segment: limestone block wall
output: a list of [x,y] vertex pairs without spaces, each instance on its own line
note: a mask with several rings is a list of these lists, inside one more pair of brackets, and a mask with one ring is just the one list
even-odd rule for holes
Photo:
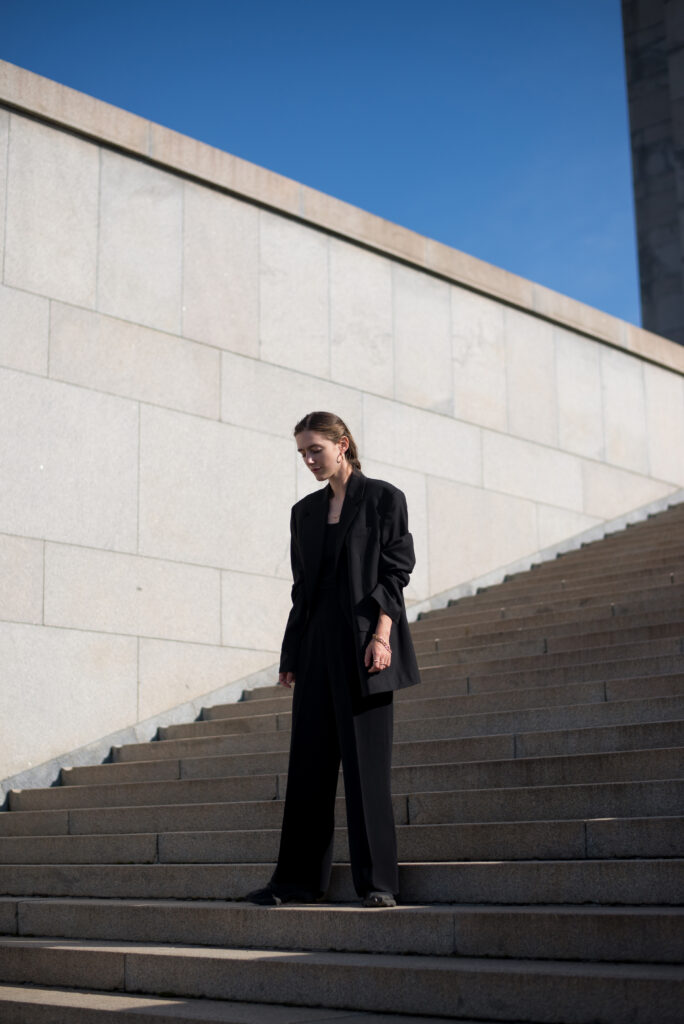
[[418,560],[406,597],[410,606],[684,486],[684,349],[323,195],[17,68],[0,62],[0,778],[5,778],[275,665],[289,602],[289,507],[316,484],[297,458],[291,431],[298,418],[316,407],[340,412],[359,441],[364,472],[391,480],[406,492]]

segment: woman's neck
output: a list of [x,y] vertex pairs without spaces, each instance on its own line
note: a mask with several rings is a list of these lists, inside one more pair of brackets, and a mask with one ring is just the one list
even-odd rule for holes
[[329,478],[329,483],[333,493],[333,500],[337,499],[339,500],[343,499],[346,492],[348,481],[353,472],[353,468],[349,462],[345,459],[341,464],[339,469],[334,475]]

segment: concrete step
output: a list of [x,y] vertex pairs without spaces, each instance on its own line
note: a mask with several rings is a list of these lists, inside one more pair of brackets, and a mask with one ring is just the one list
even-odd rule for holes
[[580,583],[561,589],[543,586],[530,586],[529,590],[519,590],[509,596],[505,591],[505,585],[499,590],[477,593],[460,598],[450,608],[458,613],[476,609],[481,613],[490,609],[498,609],[503,605],[529,611],[539,606],[549,606],[555,609],[572,609],[608,600],[624,599],[630,595],[638,595],[641,600],[650,600],[671,592],[674,600],[678,597],[677,593],[684,584],[684,568],[673,572],[665,569],[645,579],[634,578],[624,584],[618,581],[596,582],[584,586]]
[[653,535],[638,542],[633,537],[629,544],[625,535],[619,544],[616,538],[605,537],[601,542],[576,548],[548,559],[534,563],[529,570],[506,574],[504,582],[512,584],[523,581],[528,577],[553,577],[568,573],[590,572],[597,566],[606,573],[619,571],[629,566],[646,567],[657,565],[659,560],[680,565],[684,562],[684,530],[680,527],[676,530],[664,532],[659,536]]
[[[472,695],[462,694],[411,700],[395,701],[395,721],[424,717],[433,718],[449,712],[475,713],[520,708],[562,706],[565,702],[586,703],[631,699],[639,697],[645,692],[641,680],[618,680],[603,682],[595,682],[563,687],[544,687],[507,691],[494,691]],[[60,785],[77,785],[98,784],[112,778],[124,781],[141,781],[145,779],[172,779],[184,777],[180,761],[171,760],[155,762],[156,768],[150,762],[137,762],[137,768],[129,764],[124,769],[124,762],[112,762],[96,765],[61,769]],[[663,677],[650,681],[647,690],[650,697],[671,696],[684,693],[684,675]]]
[[584,613],[583,618],[591,618],[597,614],[601,615],[612,606],[616,609],[610,614],[618,615],[626,612],[632,614],[667,607],[680,609],[684,598],[684,586],[680,583],[665,583],[657,587],[614,592],[610,587],[606,593],[563,596],[552,601],[547,599],[524,603],[512,602],[464,603],[469,598],[462,598],[444,608],[424,613],[424,617],[432,623],[447,619],[455,623],[494,621],[500,618],[539,619],[544,622],[544,615],[558,615],[566,621]]
[[[660,746],[681,746],[684,739],[684,723],[678,722],[658,722],[608,726],[582,729],[560,729],[553,731],[516,733],[513,739],[514,757],[521,758],[568,754],[601,753],[652,748]],[[459,741],[440,741],[447,743],[454,743]]]
[[621,700],[643,697],[675,696],[684,693],[684,673],[649,678],[646,686],[641,678],[597,681],[559,686],[553,685],[476,693],[454,693],[447,695],[423,696],[423,688],[416,689],[410,688],[397,694],[395,700],[395,721],[425,717],[435,717],[435,713],[453,712],[476,713],[487,711],[559,706],[565,703],[571,704]]
[[[433,717],[399,718],[394,725],[395,742],[427,739],[482,735],[492,735],[520,730],[537,731],[561,728],[580,728],[630,722],[684,719],[684,696],[676,695],[666,697],[632,698],[628,700],[600,701],[570,705],[522,708],[496,712],[475,712],[468,709],[456,715],[440,714]],[[270,729],[258,719],[239,719],[243,726],[240,737],[261,737],[268,740],[281,731],[290,731],[291,713],[272,716],[263,716]],[[175,735],[181,738],[233,735],[232,727],[234,719],[192,723],[183,727],[175,727],[170,742]],[[246,727],[253,721],[259,721],[259,727],[252,732]],[[571,691],[566,699],[573,699]]]
[[460,714],[456,716],[400,720],[394,725],[395,737],[398,742],[415,740],[498,734],[519,731],[548,731],[563,728],[590,728],[604,725],[675,720],[684,719],[684,697],[672,696],[587,703],[554,707],[520,708],[509,711]]
[[5,935],[136,942],[149,942],[162,935],[166,942],[230,948],[272,948],[317,951],[393,953],[438,956],[491,956],[505,958],[599,960],[680,964],[684,959],[684,908],[663,907],[524,906],[468,905],[400,906],[393,911],[390,929],[386,913],[370,914],[358,905],[285,905],[275,915],[248,904],[213,901],[150,900],[42,899],[3,899],[13,931],[3,931]]
[[[684,692],[684,672],[649,679],[645,683],[641,679],[615,680],[593,682],[559,686],[547,686],[513,690],[491,691],[480,694],[467,694],[467,686],[446,696],[424,696],[424,686],[417,690],[413,687],[394,693],[395,720],[406,717],[419,717],[419,709],[423,704],[427,708],[438,701],[453,701],[456,708],[462,703],[475,709],[508,708],[561,703],[563,697],[571,691],[583,700],[609,700],[647,695],[652,696],[664,696]],[[205,710],[214,713],[201,717],[201,722],[232,717],[230,710],[240,708],[239,717],[287,712],[291,709],[292,691],[286,691],[286,695],[269,699],[245,701],[231,705],[220,705]],[[82,768],[74,768],[74,781],[80,780],[79,772],[91,770],[89,765]],[[66,769],[62,782],[67,783],[67,774],[73,769]]]
[[[486,632],[495,635],[502,631],[562,628],[577,632],[590,628],[609,628],[613,624],[619,626],[623,621],[644,622],[681,618],[684,614],[684,597],[680,595],[675,600],[667,591],[656,599],[645,601],[634,598],[629,601],[603,601],[571,610],[537,609],[531,612],[527,609],[508,608],[504,606],[479,612],[472,610],[466,615],[445,615],[438,619],[419,618],[410,625],[412,635],[417,639],[424,635],[431,636],[437,631],[441,632],[461,630],[466,635],[476,635]],[[453,607],[439,610],[453,612]]]
[[[460,860],[476,861],[551,860],[614,859],[626,857],[674,857],[681,853],[684,836],[684,821],[674,817],[611,818],[607,826],[602,821],[561,819],[541,821],[469,821],[446,824],[425,824],[397,825],[398,856],[401,862],[431,863],[452,860],[457,850]],[[159,863],[253,863],[275,860],[281,832],[276,828],[271,831],[243,831],[169,834],[159,839]],[[338,827],[335,832],[334,856],[337,863],[349,863],[346,828]]]
[[513,593],[523,592],[535,587],[542,589],[547,586],[555,586],[562,582],[567,586],[585,583],[590,587],[607,582],[633,581],[641,576],[645,582],[659,573],[679,572],[684,565],[684,548],[680,538],[676,538],[671,545],[619,553],[605,551],[600,557],[578,559],[574,564],[567,560],[554,560],[516,577],[509,575],[498,582],[477,588],[477,594],[486,596],[504,590]]
[[[448,753],[447,761],[472,761],[505,758],[514,754],[525,757],[547,756],[559,753],[599,753],[614,749],[625,750],[622,738],[617,747],[602,745],[611,726],[627,725],[637,750],[649,746],[679,746],[684,735],[684,723],[680,722],[682,697],[663,697],[596,702],[573,706],[544,708],[401,721],[396,722],[397,738],[394,745],[394,764],[425,764]],[[134,751],[119,749],[120,762],[91,768],[91,775],[119,772],[118,782],[108,791],[108,783],[46,787],[41,790],[12,790],[9,795],[8,805],[12,811],[60,807],[93,806],[111,797],[135,801],[141,782],[124,781],[124,776],[146,771],[143,762],[154,762],[155,780],[145,784],[155,785],[160,796],[174,784],[176,793],[188,778],[206,779],[205,758],[213,758],[213,771],[236,777],[224,780],[226,799],[244,799],[248,795],[268,798],[272,784],[261,777],[246,781],[245,776],[287,771],[288,733],[274,732],[240,736],[217,736],[133,744]],[[260,752],[236,750],[221,758],[227,744],[244,746],[248,742],[266,747]],[[436,745],[440,730],[452,746]],[[559,740],[562,750],[554,750],[554,736]],[[600,738],[601,746],[593,751],[593,743]],[[118,768],[133,761],[135,768]],[[567,750],[568,737],[575,749]],[[640,737],[639,725],[646,727]]]
[[[684,825],[682,817],[616,818],[607,819],[567,819],[528,821],[461,822],[454,824],[397,825],[399,858],[403,862],[438,863],[451,860],[456,850],[461,861],[564,860],[674,857],[681,853]],[[2,855],[1,863],[20,864],[239,864],[263,863],[276,860],[280,828],[221,831],[213,807],[199,807],[189,823],[191,828],[201,828],[201,810],[205,811],[211,831],[171,832],[131,835],[34,837],[33,844],[25,839],[1,839]],[[349,863],[346,829],[339,826],[335,833],[334,856],[337,863]],[[167,818],[182,818],[183,808],[167,810]]]
[[[684,766],[684,747],[647,750],[633,750],[600,754],[582,754],[495,760],[467,763],[394,766],[392,784],[395,792],[404,793],[460,789],[478,789],[546,785],[583,784],[602,782],[639,781],[682,777]],[[280,786],[282,792],[284,776]]]
[[[665,531],[661,525],[657,535],[653,534],[638,541],[633,536],[630,540],[624,533],[620,544],[616,545],[619,535],[606,536],[600,543],[594,542],[534,563],[531,568],[533,576],[541,574],[581,570],[599,564],[607,570],[615,569],[627,564],[638,563],[653,564],[660,558],[684,561],[684,529],[680,524],[678,528]],[[528,571],[519,571],[507,574],[506,581],[514,581],[525,577]],[[615,550],[616,546],[622,548],[618,554]]]
[[[627,817],[625,823],[610,819],[578,830],[579,817],[571,825],[566,821],[570,810],[562,806],[563,834],[553,832],[559,824],[525,822],[523,826],[509,820],[494,822],[461,822],[458,827],[467,826],[454,845],[440,852],[440,859],[450,859],[456,849],[464,859],[510,856],[513,849],[516,857],[583,856],[676,856],[681,850],[681,823],[677,817],[653,817],[654,809],[648,806],[645,818]],[[99,837],[187,831],[226,830],[226,816],[220,803],[135,806],[65,812],[51,811],[19,811],[9,817],[5,837]],[[426,839],[443,844],[446,831],[429,827],[420,836],[415,823],[401,841],[402,859],[419,859],[417,843],[423,844]],[[229,860],[240,860],[248,840],[258,844],[259,830],[249,828],[247,837],[234,836],[242,827],[233,827],[234,847]],[[7,843],[5,860],[27,859],[35,863],[37,854],[28,846],[25,853],[11,852],[11,845]],[[398,799],[398,820],[410,821],[408,804]],[[159,852],[159,844],[152,853],[144,846],[145,859],[154,861]],[[124,862],[135,857],[124,850],[117,858]],[[262,860],[265,856],[252,853],[242,859]],[[603,846],[598,842],[597,831],[609,839]],[[341,805],[337,814],[340,825],[345,822]],[[525,786],[511,783],[512,790],[524,790]],[[271,811],[277,828],[277,811]],[[443,788],[445,781],[442,777],[436,780]],[[411,774],[424,771],[411,768]],[[425,855],[427,847],[419,847]],[[511,834],[517,837],[513,844]]]
[[595,577],[598,570],[608,574],[620,571],[623,566],[630,570],[644,568],[669,567],[674,563],[680,568],[684,560],[684,536],[681,532],[678,536],[657,544],[647,547],[636,548],[628,552],[622,552],[618,561],[614,553],[607,550],[605,555],[600,555],[599,550],[593,554],[591,560],[587,559],[586,550],[576,552],[574,561],[571,553],[532,565],[530,569],[507,574],[501,584],[494,584],[487,589],[500,585],[511,585],[531,579],[542,581],[576,577],[582,575]]
[[538,631],[536,636],[521,639],[517,638],[499,643],[469,645],[466,641],[443,642],[439,639],[416,645],[415,648],[420,668],[436,663],[433,659],[442,658],[443,663],[455,663],[489,661],[543,655],[547,653],[547,643],[545,637]]
[[[447,779],[469,788],[471,783],[478,782],[480,786],[516,784],[516,779],[523,779],[528,784],[574,781],[616,781],[627,778],[640,779],[678,777],[681,773],[681,748],[641,750],[601,754],[589,754],[541,758],[407,766],[395,765],[392,770],[392,783],[395,791],[407,792],[416,787],[434,790],[440,780]],[[188,769],[195,775],[185,775],[183,761],[124,762],[79,769],[79,779],[74,780],[74,785],[94,786],[161,781],[172,777],[165,771],[171,766],[176,765],[174,778],[210,778],[225,777],[225,766],[222,758],[204,758],[191,761]],[[268,791],[265,786],[254,791],[245,790],[247,798],[263,798]],[[9,834],[4,831],[8,816],[0,814],[0,834]],[[430,782],[427,788],[420,780],[429,778]]]
[[[521,860],[596,859],[646,857],[673,857],[681,853],[684,828],[682,817],[650,817],[641,818],[571,819],[533,821],[460,822],[456,824],[397,825],[399,857],[404,862],[438,862],[451,860],[456,850],[461,861]],[[151,809],[147,826],[137,808],[127,816],[125,807],[110,813],[114,827],[103,835],[33,836],[31,842],[25,838],[0,840],[1,863],[15,864],[180,863],[217,863],[236,864],[268,862],[276,858],[279,839],[279,821],[273,829],[233,829],[227,833],[217,805],[193,806]],[[339,826],[335,834],[335,861],[349,862],[346,830]],[[339,812],[340,825],[344,816]]]
[[288,709],[284,715],[280,713],[263,714],[250,716],[232,717],[223,719],[199,720],[193,722],[158,728],[158,739],[163,741],[196,736],[229,735],[264,732],[268,733],[290,728],[290,713]]
[[473,676],[458,676],[451,678],[445,673],[440,675],[432,670],[424,670],[423,681],[419,688],[408,688],[395,694],[395,703],[398,708],[402,702],[416,699],[457,698],[463,696],[501,695],[503,702],[505,693],[540,691],[547,688],[552,691],[565,690],[570,694],[578,691],[575,687],[591,684],[605,687],[606,694],[612,693],[617,699],[623,694],[633,696],[666,695],[672,691],[679,692],[684,672],[647,673],[614,678],[590,679],[585,681],[547,682],[544,675],[532,681],[534,685],[526,686],[515,676],[510,676],[500,673],[494,679],[499,681],[500,689],[492,685],[484,686]]
[[[590,638],[584,646],[579,638],[570,642],[578,644],[566,650],[552,651],[548,649],[551,641],[540,632],[536,640],[537,650],[534,654],[521,655],[515,652],[517,641],[490,647],[476,639],[470,648],[471,638],[436,638],[425,644],[419,662],[422,681],[435,677],[435,668],[439,668],[457,678],[465,674],[500,674],[507,664],[511,674],[543,668],[573,668],[588,664],[620,662],[624,664],[653,657],[680,657],[680,671],[684,671],[682,626],[678,623],[676,635],[632,643],[610,643],[594,645]],[[267,707],[260,698],[253,698],[247,703],[257,705],[251,713],[256,715],[260,706]],[[268,701],[290,694],[286,687],[277,687],[283,692]],[[510,649],[500,659],[498,647]],[[400,690],[395,698],[413,696]],[[215,713],[212,717],[227,717]]]
[[[518,674],[499,673],[492,677],[452,675],[450,669],[437,672],[433,669],[423,671],[423,682],[419,688],[412,687],[395,693],[395,721],[422,716],[430,707],[444,709],[448,704],[438,705],[437,701],[452,702],[454,709],[472,710],[492,708],[510,709],[534,706],[552,706],[562,700],[564,694],[577,696],[577,702],[628,699],[642,695],[655,697],[681,695],[684,684],[684,671],[610,678],[611,666],[607,676],[582,682],[566,681],[559,683],[547,682],[546,674],[538,673],[531,686],[525,686]],[[183,738],[234,734],[229,719],[216,718],[197,720],[179,728]],[[267,707],[277,701],[278,712],[270,719],[271,729],[265,729],[265,722],[259,722],[259,730],[250,730],[246,722],[240,728],[239,733],[280,731],[287,726],[287,717],[291,704],[291,691],[287,698],[267,698]],[[246,708],[253,706],[259,716],[264,700],[245,701]],[[595,675],[595,671],[587,672],[582,674]],[[499,687],[492,685],[492,680],[499,683]],[[265,708],[264,720],[269,718]],[[252,716],[242,715],[247,721]]]
[[[5,1024],[102,1024],[115,1019],[116,1024],[306,1024],[323,1020],[329,1024],[435,1024],[435,1017],[382,1014],[326,1009],[322,1019],[321,1010],[283,1005],[183,997],[166,997],[118,992],[107,992],[84,989],[69,989],[22,985],[0,985],[0,1020]],[[496,1024],[491,1022],[461,1020],[461,1024]]]
[[[70,834],[0,836],[0,863],[86,863],[90,862],[137,863],[207,861],[237,862],[267,859],[277,851],[277,836],[268,838],[268,856],[257,852],[259,832],[280,829],[284,804],[280,801],[225,803],[125,806],[75,818]],[[576,784],[538,787],[513,787],[399,794],[393,797],[396,825],[409,827],[403,841],[413,843],[409,833],[416,826],[467,823],[471,824],[579,820],[591,818],[668,818],[666,822],[647,834],[660,836],[664,845],[657,855],[671,855],[674,837],[684,838],[678,816],[683,806],[683,780],[655,780],[644,782]],[[419,846],[420,858],[427,860],[451,859],[456,851],[464,858],[461,848],[445,845],[447,832],[425,832]],[[345,801],[338,797],[335,816],[338,827],[345,826]],[[402,848],[402,859],[418,859],[418,848]],[[539,857],[561,856],[556,847],[551,854],[532,844]],[[255,844],[239,842],[232,832],[244,832]],[[490,857],[499,857],[506,852],[499,844]],[[564,856],[578,856],[577,848],[564,849]],[[571,835],[584,846],[584,832]]]
[[436,639],[462,641],[474,645],[508,642],[517,639],[537,638],[541,635],[548,639],[569,636],[590,638],[596,633],[617,633],[632,630],[638,638],[641,630],[656,630],[661,627],[675,626],[684,623],[684,607],[679,609],[668,606],[656,609],[649,613],[612,615],[609,606],[605,606],[601,615],[593,615],[587,619],[563,618],[540,625],[536,618],[522,621],[497,618],[480,624],[451,624],[445,619],[440,626],[419,620],[409,625],[415,646],[421,643],[434,643]]
[[[596,701],[569,705],[515,708],[511,710],[480,712],[467,710],[455,715],[443,714],[428,718],[398,717],[394,728],[395,742],[466,736],[491,735],[519,731],[546,731],[561,728],[589,728],[606,724],[635,723],[641,721],[676,720],[684,717],[684,696],[675,695],[662,697],[632,698],[626,700]],[[290,715],[277,715],[277,732],[289,729]],[[222,735],[222,720],[215,720],[209,728],[215,730],[208,735]],[[276,730],[269,733],[263,730],[254,734],[269,742]],[[204,730],[196,729],[185,736],[202,735]],[[572,699],[572,687],[568,687],[568,699]]]
[[684,969],[677,965],[514,960],[492,958],[322,952],[293,952],[125,943],[104,943],[97,940],[6,938],[0,941],[0,977],[7,982],[37,985],[54,984],[56,974],[62,984],[112,990],[236,1000],[254,999],[257,994],[260,1001],[348,1009],[372,1012],[414,1013],[495,1019],[562,1020],[570,1024],[634,1024],[679,1024],[684,995]]
[[[283,709],[285,702],[291,700],[292,694],[286,687],[268,688],[274,695],[266,698],[260,694],[264,688],[244,692],[240,700],[234,703],[214,705],[203,708],[200,717],[202,721],[218,718],[249,716],[260,713],[272,713]],[[449,635],[435,632],[430,634],[430,638],[423,641],[425,649],[435,650],[436,641],[441,645],[462,642],[477,646],[484,646],[490,642],[497,643],[519,638],[539,638],[540,632],[536,624],[533,630],[521,630],[514,623],[508,632],[466,635],[461,632],[457,637],[450,631]],[[543,638],[549,643],[554,636],[559,638],[572,633],[574,640],[579,645],[585,636],[588,646],[594,646],[592,638],[594,632],[601,632],[617,641],[622,630],[605,630],[605,623],[586,623],[587,633],[577,633],[577,624],[565,623],[543,631]],[[668,636],[677,631],[680,635],[684,635],[684,611],[674,619],[669,608],[667,612],[670,621],[654,623],[652,629],[656,632],[660,626]],[[642,630],[635,630],[636,639],[648,639],[648,626]],[[403,695],[401,690],[394,698],[399,699]],[[260,707],[258,711],[253,707],[254,703]],[[609,624],[615,620],[608,619]]]
[[[490,691],[479,694],[461,693],[415,699],[409,691],[402,700],[398,694],[395,703],[395,721],[425,717],[430,718],[450,712],[475,713],[493,710],[512,710],[518,708],[559,706],[567,702],[578,703],[600,702],[634,698],[644,695],[644,688],[640,680],[614,680],[575,684],[568,686],[552,686],[513,690]],[[646,691],[649,697],[684,695],[684,673],[654,678],[650,681]],[[60,780],[63,785],[81,784],[95,780],[110,766],[98,765],[62,769]],[[291,706],[291,700],[250,701],[264,715],[269,714],[268,706],[277,703],[279,715],[288,714]],[[184,735],[224,734],[223,726],[215,723],[211,729],[192,730]],[[224,719],[217,717],[200,722],[222,723]],[[174,778],[169,766],[162,777]],[[243,714],[242,719],[249,721],[249,717]],[[262,702],[268,707],[261,709]],[[225,734],[232,732],[228,727]]]
[[506,580],[490,586],[480,587],[472,597],[482,598],[484,604],[488,603],[483,596],[498,601],[502,596],[508,602],[526,598],[534,592],[544,598],[556,594],[571,593],[581,589],[587,592],[605,592],[604,588],[611,586],[617,589],[630,590],[636,584],[640,587],[652,581],[672,582],[672,576],[681,573],[684,563],[684,552],[681,551],[654,561],[648,560],[627,561],[617,566],[606,563],[605,567],[595,564],[571,571],[529,574],[516,580]]
[[252,690],[243,691],[242,700],[251,702],[253,700],[269,699],[283,697],[284,695],[291,696],[290,690],[275,683],[271,686],[264,686],[256,688]]
[[[631,905],[682,905],[684,901],[684,860],[673,858],[636,858],[632,859],[518,860],[400,863],[399,873],[401,898],[406,903],[602,904]],[[122,864],[0,865],[0,895],[68,897],[178,899],[236,899],[267,881],[275,867],[274,860],[264,863],[204,863],[199,871],[196,864]],[[335,864],[328,897],[332,902],[357,902],[348,865]]]
[[208,721],[215,718],[240,717],[276,713],[283,710],[289,710],[292,700],[293,691],[283,687],[279,687],[279,694],[271,698],[249,697],[246,692],[239,701],[234,703],[214,705],[203,708],[200,717],[201,721]]
[[602,573],[609,575],[661,569],[681,568],[684,563],[684,545],[681,534],[663,543],[648,547],[636,548],[628,552],[622,552],[616,558],[616,552],[607,550],[602,556],[597,550],[589,560],[585,551],[573,559],[566,555],[533,565],[530,570],[507,574],[500,583],[490,585],[488,589],[492,590],[496,586],[517,586],[533,580],[541,585],[563,579],[570,580],[581,578],[597,578]]
[[[565,753],[595,753],[619,750],[682,745],[684,741],[684,723],[659,721],[577,729],[560,729],[541,732],[519,732],[489,736],[462,737],[457,739],[394,743],[393,764],[430,763],[440,760],[456,761],[496,759],[517,756],[546,756]],[[219,736],[125,745],[113,750],[115,762],[155,760],[166,757],[200,761],[207,756],[226,758],[226,775],[260,774],[287,770],[288,733],[280,733],[237,736]],[[14,790],[9,794],[10,809],[22,809],[20,805],[25,799],[21,794],[29,791]],[[50,792],[61,793],[61,787],[52,787]]]
[[527,630],[524,634],[505,637],[497,640],[490,633],[488,641],[483,635],[476,639],[462,636],[440,635],[414,643],[416,653],[422,655],[455,650],[474,656],[480,649],[489,647],[498,653],[503,650],[504,645],[509,646],[514,653],[523,653],[523,645],[534,644],[539,646],[531,653],[559,653],[573,650],[615,646],[630,643],[640,643],[684,636],[684,616],[670,623],[639,627],[632,626],[556,636],[550,635],[548,630]]
[[475,674],[492,674],[500,672],[502,661],[510,673],[580,666],[588,663],[597,664],[604,662],[628,662],[636,659],[670,657],[678,658],[680,670],[684,668],[684,636],[680,635],[661,639],[608,645],[603,647],[591,646],[553,652],[544,650],[545,640],[541,636],[537,641],[524,641],[524,651],[520,652],[517,643],[470,648],[464,647],[447,648],[425,653],[418,659],[421,670],[436,666],[458,666]]
[[437,695],[440,687],[447,687],[456,680],[468,679],[468,692],[476,693],[513,687],[532,688],[543,685],[571,684],[598,680],[621,679],[672,674],[681,674],[684,667],[684,657],[680,654],[660,657],[595,662],[552,668],[530,668],[514,671],[499,671],[486,673],[481,671],[479,666],[437,665],[421,669],[424,691],[431,689],[430,695]]
[[449,791],[429,793],[411,793],[407,798],[408,811],[407,818],[410,824],[438,824],[443,823],[558,819],[563,818],[648,816],[677,815],[684,805],[684,780],[655,780],[643,782],[600,783],[552,786]]

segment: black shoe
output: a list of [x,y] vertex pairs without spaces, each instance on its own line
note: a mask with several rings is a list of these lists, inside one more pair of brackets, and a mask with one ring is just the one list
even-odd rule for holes
[[270,884],[249,893],[243,899],[249,902],[265,906],[279,906],[286,902],[303,903],[312,903],[321,902],[324,893],[317,894],[310,891],[283,886],[277,886]]
[[267,906],[277,906],[281,905],[283,901],[281,897],[277,895],[270,886],[266,886],[252,891],[245,895],[244,900],[258,905]]
[[393,894],[388,892],[373,891],[367,894],[363,901],[363,906],[369,908],[388,908],[397,906],[397,902]]

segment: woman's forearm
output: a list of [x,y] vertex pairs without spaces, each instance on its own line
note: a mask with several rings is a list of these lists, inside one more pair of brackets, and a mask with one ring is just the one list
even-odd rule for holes
[[389,641],[390,634],[392,623],[391,617],[381,609],[379,615],[375,632],[385,640]]

